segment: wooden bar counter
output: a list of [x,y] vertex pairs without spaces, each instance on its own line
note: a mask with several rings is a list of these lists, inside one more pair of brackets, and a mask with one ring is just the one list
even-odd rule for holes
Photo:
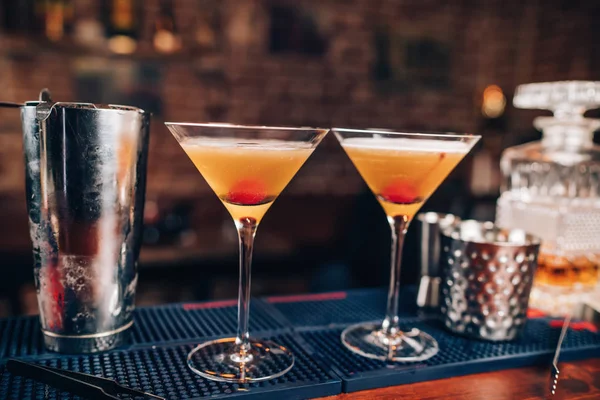
[[452,399],[497,400],[546,399],[600,399],[600,358],[575,362],[559,363],[560,375],[557,393],[554,397],[549,395],[550,366],[514,369],[488,373],[477,374],[438,380],[345,394],[324,398],[328,400],[407,399]]

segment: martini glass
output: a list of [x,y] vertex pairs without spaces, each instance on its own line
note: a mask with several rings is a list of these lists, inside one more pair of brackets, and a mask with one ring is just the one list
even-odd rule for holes
[[381,322],[362,323],[350,326],[343,331],[341,337],[343,343],[349,350],[368,358],[391,361],[423,361],[435,355],[438,351],[438,344],[430,335],[415,328],[409,329],[400,326],[398,314],[401,264],[403,243],[410,222],[423,204],[471,149],[480,137],[468,135],[401,133],[385,131],[332,128],[334,133],[345,151],[383,208],[390,226],[392,242],[390,282],[385,319]]
[[190,352],[187,359],[189,367],[196,373],[210,380],[243,383],[256,382],[279,377],[291,369],[294,362],[293,356],[287,348],[271,341],[251,339],[248,330],[250,295],[250,279],[253,244],[257,228],[266,212],[323,138],[329,130],[312,128],[294,128],[232,125],[228,124],[203,124],[166,122],[167,126],[183,149],[229,212],[238,231],[240,263],[237,337],[217,339],[200,344]]

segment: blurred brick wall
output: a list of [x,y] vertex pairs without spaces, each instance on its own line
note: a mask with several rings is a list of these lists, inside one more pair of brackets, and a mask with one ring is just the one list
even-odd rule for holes
[[[160,60],[163,76],[160,92],[164,102],[164,115],[153,124],[147,195],[155,199],[194,198],[210,195],[207,187],[162,124],[162,120],[208,121],[221,120],[237,123],[398,128],[476,132],[481,122],[478,99],[486,85],[497,84],[510,96],[516,85],[526,82],[571,79],[598,79],[600,68],[600,31],[591,16],[600,14],[600,2],[571,0],[557,1],[469,0],[452,2],[436,0],[289,0],[174,0],[175,12],[184,48],[193,47],[193,31],[201,18],[214,12],[221,12],[221,49],[193,49],[191,57],[166,56]],[[375,55],[374,36],[376,29],[386,24],[399,34],[428,36],[448,43],[451,50],[450,86],[443,90],[420,89],[386,94],[379,93],[371,77]],[[50,87],[56,99],[74,100],[73,65],[79,56],[77,52],[32,45],[29,40],[1,35],[0,40],[0,86],[3,100],[21,101],[36,98],[39,88]],[[272,55],[268,49],[269,9],[270,4],[291,4],[314,11],[328,41],[327,53],[321,58],[295,55]],[[355,193],[362,183],[332,137],[328,137],[290,186],[287,195],[343,195]],[[23,168],[20,144],[18,113],[0,108],[0,214],[24,215]],[[158,0],[144,0],[144,24],[140,47],[150,49],[153,19],[158,10]],[[515,111],[508,107],[509,130],[517,132],[530,128],[535,111]],[[93,0],[76,0],[78,15],[93,15],[98,12]]]

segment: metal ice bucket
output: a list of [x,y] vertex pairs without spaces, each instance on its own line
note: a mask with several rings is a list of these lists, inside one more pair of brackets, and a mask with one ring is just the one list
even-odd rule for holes
[[539,239],[520,230],[507,230],[499,229],[490,222],[480,222],[469,220],[442,230],[442,296],[441,309],[445,325],[453,332],[477,338],[496,341],[511,340],[518,336],[526,321],[529,298],[536,266],[540,243]]
[[140,246],[144,202],[149,124],[149,115],[142,110],[133,107],[53,102],[48,97],[39,101],[26,103],[21,109],[26,172],[26,187],[30,229],[34,252],[34,275],[39,307],[41,324],[45,345],[50,350],[69,353],[86,353],[106,350],[116,347],[124,341],[133,322],[134,299],[137,281],[137,262]]

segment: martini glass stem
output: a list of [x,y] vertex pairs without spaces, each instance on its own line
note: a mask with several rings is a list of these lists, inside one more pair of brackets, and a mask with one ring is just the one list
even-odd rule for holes
[[238,230],[240,263],[238,298],[238,325],[236,339],[236,353],[238,354],[233,355],[234,361],[241,362],[251,361],[252,357],[249,353],[250,348],[249,337],[249,314],[250,298],[251,276],[251,268],[254,240],[257,228],[257,223],[254,218],[246,217],[236,221],[236,226]]
[[408,216],[396,216],[394,217],[388,216],[388,220],[391,230],[391,264],[390,283],[387,302],[386,316],[382,324],[382,328],[387,335],[395,335],[400,332],[398,312],[400,285],[400,280],[402,253],[405,236],[410,222]]

